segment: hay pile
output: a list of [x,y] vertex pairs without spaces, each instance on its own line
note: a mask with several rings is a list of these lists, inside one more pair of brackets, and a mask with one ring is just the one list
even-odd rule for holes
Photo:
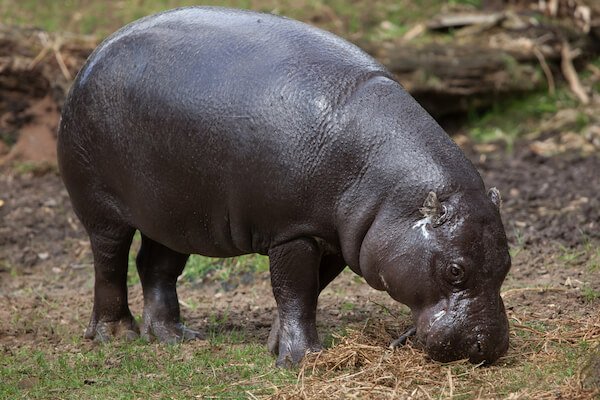
[[[431,361],[423,352],[410,345],[394,350],[388,349],[386,345],[394,339],[386,322],[370,322],[364,329],[349,331],[345,337],[334,336],[334,346],[329,350],[308,356],[301,366],[296,385],[278,388],[272,399],[334,399],[359,398],[382,399],[482,398],[537,399],[590,399],[600,397],[600,369],[596,369],[600,362],[600,317],[590,317],[580,320],[567,317],[561,320],[528,320],[521,316],[511,315],[511,347],[507,355],[491,366],[472,365],[464,361],[443,364]],[[528,370],[532,364],[544,370],[559,368],[564,365],[565,347],[576,352],[583,340],[587,343],[591,357],[578,360],[577,371],[556,371],[556,374],[536,375],[535,370]],[[511,383],[528,379],[529,374],[533,375],[531,389],[511,389]],[[534,327],[545,322],[554,328],[543,331]],[[547,381],[539,383],[540,378]]]

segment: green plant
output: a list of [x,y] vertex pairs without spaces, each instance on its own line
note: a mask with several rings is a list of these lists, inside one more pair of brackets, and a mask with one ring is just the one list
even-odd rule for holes
[[592,272],[600,270],[600,244],[592,241],[589,236],[582,232],[583,251],[588,256],[587,262],[588,270]]
[[[468,131],[470,136],[477,142],[483,142],[498,141],[506,144],[508,152],[512,151],[515,141],[520,137],[534,130],[543,119],[563,108],[574,107],[578,104],[566,88],[560,87],[553,96],[545,92],[539,92],[494,103],[487,111],[481,112],[473,111],[469,113]],[[580,117],[580,123],[584,123],[584,119]]]
[[585,255],[585,251],[575,248],[570,248],[563,245],[559,245],[560,253],[558,259],[569,265],[577,264],[580,259]]
[[481,0],[449,0],[449,4],[454,5],[467,5],[479,8],[481,7]]
[[[232,276],[247,273],[264,272],[269,270],[268,257],[252,254],[244,256],[221,259],[195,255],[190,256],[181,277],[183,281],[191,282],[204,279],[210,277],[216,280],[225,281],[229,280]],[[141,283],[137,272],[136,259],[141,243],[141,235],[137,231],[133,239],[129,254],[127,284],[131,286]]]
[[221,260],[217,258],[212,258],[195,255],[191,255],[182,274],[182,279],[186,281],[192,281],[201,280],[209,275],[213,271],[218,270],[221,266]]
[[515,244],[510,246],[509,253],[511,257],[512,258],[516,258],[521,252],[524,248],[525,239],[523,233],[519,228],[516,227],[513,229],[515,241]]
[[34,175],[42,175],[49,172],[56,172],[58,167],[48,162],[35,162],[25,161],[23,162],[18,162],[14,164],[14,169],[17,173],[22,174],[28,174],[30,173]]
[[581,295],[585,302],[590,303],[594,302],[595,300],[600,299],[600,290],[596,290],[591,287],[587,285],[584,285],[581,289]]
[[584,113],[580,112],[577,115],[575,123],[575,129],[577,132],[581,132],[585,127],[589,125],[590,121],[590,119],[588,115]]
[[221,259],[195,255],[191,255],[181,277],[186,281],[194,281],[209,278],[221,281],[228,281],[231,277],[241,275],[247,273],[257,273],[269,271],[268,257],[255,254],[243,256]]
[[346,301],[342,303],[341,307],[340,307],[342,312],[348,312],[354,310],[356,306],[354,303]]
[[600,248],[596,248],[598,249],[593,250],[593,252],[589,258],[588,261],[588,269],[591,273],[592,272],[600,271]]
[[178,398],[192,398],[200,396],[204,398],[244,398],[248,396],[265,396],[273,393],[275,386],[296,381],[294,372],[273,368],[273,357],[259,344],[240,344],[236,333],[223,332],[207,342],[188,343],[182,346],[172,346],[157,344],[147,344],[140,340],[126,343],[116,342],[106,346],[99,346],[75,352],[54,352],[51,346],[38,348],[23,346],[12,351],[0,350],[0,399],[17,398],[40,399],[51,397],[56,398],[170,398],[175,392]]

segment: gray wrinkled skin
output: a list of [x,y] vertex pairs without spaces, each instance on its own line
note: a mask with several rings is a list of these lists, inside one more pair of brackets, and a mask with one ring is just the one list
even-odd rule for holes
[[[116,336],[153,338],[171,343],[198,337],[199,333],[182,326],[175,283],[191,253],[222,257],[254,253],[269,255],[272,284],[278,310],[268,346],[278,356],[277,365],[296,365],[307,352],[321,349],[314,320],[319,292],[347,265],[375,288],[412,307],[418,337],[432,359],[447,361],[467,357],[473,362],[494,362],[508,347],[507,321],[499,291],[510,264],[496,191],[488,195],[476,170],[439,126],[380,64],[352,45],[324,31],[285,18],[237,10],[198,7],[174,10],[139,20],[118,31],[97,48],[79,74],[65,103],[58,140],[59,167],[75,210],[90,237],[95,267],[94,306],[86,337],[104,341]],[[144,292],[143,325],[138,328],[128,308],[126,279],[128,252],[135,229],[142,233],[142,246],[136,261]]]

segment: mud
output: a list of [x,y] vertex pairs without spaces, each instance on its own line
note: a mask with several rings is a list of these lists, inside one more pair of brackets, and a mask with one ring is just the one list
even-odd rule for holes
[[538,155],[532,151],[528,143],[522,143],[511,156],[507,157],[497,154],[476,158],[476,165],[489,186],[496,186],[502,189],[504,202],[504,211],[507,233],[514,243],[519,240],[525,245],[547,245],[558,242],[564,246],[575,247],[586,241],[600,239],[600,197],[598,191],[600,187],[600,156],[582,156],[576,152],[550,158]]

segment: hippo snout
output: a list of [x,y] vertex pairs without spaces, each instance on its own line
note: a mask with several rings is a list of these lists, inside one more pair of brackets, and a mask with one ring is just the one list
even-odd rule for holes
[[439,311],[426,318],[427,322],[423,324],[423,318],[418,318],[417,334],[427,353],[432,359],[442,362],[449,362],[462,359],[467,359],[472,363],[480,363],[491,364],[507,352],[509,343],[509,337],[508,322],[503,304],[499,303],[492,314],[484,312],[475,315],[469,315],[463,307],[461,312],[455,310]]
[[469,347],[469,352],[467,356],[470,362],[475,364],[482,363],[490,364],[494,362],[503,355],[505,354],[508,349],[508,331],[501,332],[501,330],[498,330],[494,337],[485,337],[482,335],[477,335]]

